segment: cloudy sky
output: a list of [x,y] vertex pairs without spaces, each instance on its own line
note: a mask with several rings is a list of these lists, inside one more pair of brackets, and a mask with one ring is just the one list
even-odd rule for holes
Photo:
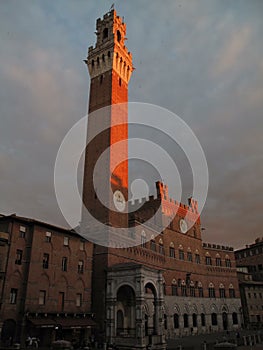
[[[214,0],[152,0],[116,0],[115,7],[120,16],[124,16],[127,24],[127,46],[133,54],[133,61],[136,68],[130,83],[129,92],[130,101],[153,103],[168,109],[180,116],[193,130],[201,143],[207,159],[210,177],[208,197],[202,214],[203,236],[205,241],[233,245],[236,249],[262,235],[263,140],[263,4],[261,0],[242,1]],[[32,0],[24,1],[11,0],[0,2],[0,113],[1,118],[0,139],[0,212],[6,214],[15,213],[62,225],[66,225],[56,202],[53,184],[54,165],[58,148],[68,130],[85,114],[89,89],[89,77],[83,61],[87,53],[87,48],[95,43],[95,21],[110,9],[113,0]],[[190,177],[186,173],[181,175],[186,178]]]

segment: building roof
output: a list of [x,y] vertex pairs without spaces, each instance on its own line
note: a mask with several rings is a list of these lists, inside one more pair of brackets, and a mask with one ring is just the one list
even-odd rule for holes
[[66,233],[70,235],[73,235],[81,237],[84,239],[86,239],[72,229],[67,228],[49,223],[36,219],[34,219],[22,216],[19,216],[14,213],[15,214],[6,215],[0,214],[0,222],[3,221],[7,221],[5,220],[24,222],[22,223],[29,224],[43,226],[44,226],[52,230],[54,230]]

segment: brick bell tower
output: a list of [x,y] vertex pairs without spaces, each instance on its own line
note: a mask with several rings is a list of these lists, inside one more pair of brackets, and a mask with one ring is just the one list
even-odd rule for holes
[[[132,56],[125,46],[126,34],[126,25],[113,9],[96,22],[96,31],[97,39],[95,47],[89,47],[87,60],[86,61],[91,80],[90,85],[88,129],[87,136],[87,145],[85,157],[83,192],[83,203],[91,215],[104,224],[116,227],[127,227],[127,214],[123,214],[128,198],[128,109],[127,105],[128,99],[128,83],[132,73]],[[104,151],[105,158],[102,163],[103,167],[96,171],[96,164]],[[114,148],[112,146],[118,141],[122,141],[121,145]],[[103,194],[104,204],[100,199],[98,192]],[[94,185],[94,173],[97,181]],[[108,209],[113,207],[115,211]],[[102,133],[97,131],[103,129]]]
[[[128,226],[128,214],[124,212],[128,198],[128,105],[128,84],[133,70],[132,61],[132,56],[125,46],[126,34],[126,25],[113,9],[96,22],[96,31],[97,39],[95,47],[89,47],[87,60],[85,60],[90,76],[90,89],[88,117],[87,144],[85,154],[84,176],[83,183],[83,204],[94,219],[102,223],[106,234],[111,239],[111,234],[115,227],[120,227],[124,228]],[[103,331],[105,325],[105,298],[106,272],[110,264],[110,254],[113,249],[102,243],[94,244],[93,255],[92,306],[96,319]],[[85,207],[82,213],[82,226],[86,232],[92,231],[97,236],[102,232],[85,218]],[[95,168],[102,154],[107,154],[102,163],[103,167],[98,170]],[[97,192],[103,193],[104,200],[103,204]],[[98,181],[94,184],[94,173]],[[115,145],[120,141],[122,142],[120,147]]]

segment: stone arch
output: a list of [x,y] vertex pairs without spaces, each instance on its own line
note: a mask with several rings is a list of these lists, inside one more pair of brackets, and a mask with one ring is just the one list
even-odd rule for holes
[[144,289],[149,288],[152,292],[155,297],[157,297],[157,288],[155,284],[152,280],[147,280],[146,282],[145,280]]
[[199,314],[198,313],[198,309],[196,304],[193,304],[191,307],[193,313]]
[[174,244],[172,240],[170,243],[170,247],[173,248],[174,248]]
[[173,308],[175,313],[178,313],[176,314],[181,315],[181,313],[180,308],[178,304],[174,304]]
[[189,314],[190,313],[189,306],[186,304],[184,304],[183,312],[187,314]]
[[135,310],[136,300],[134,288],[128,284],[123,284],[117,289],[116,298],[116,318],[115,316],[116,324],[116,329],[117,335],[125,334],[129,335],[130,330],[135,328],[135,317],[136,319]]
[[211,256],[209,252],[207,251],[206,250],[205,256],[210,257]]
[[187,252],[191,252],[191,248],[189,246],[187,249]]
[[206,309],[203,303],[202,305],[201,303],[200,308],[200,312],[206,314]]
[[210,312],[213,313],[218,313],[218,309],[216,305],[217,304],[212,304],[210,307]]
[[224,312],[228,313],[229,311],[229,310],[226,304],[224,304],[223,306],[222,304],[221,310],[222,314]]

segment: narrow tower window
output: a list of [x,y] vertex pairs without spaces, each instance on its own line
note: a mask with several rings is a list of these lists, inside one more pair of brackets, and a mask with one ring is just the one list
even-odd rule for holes
[[120,42],[121,40],[121,34],[119,30],[117,32],[117,41]]
[[108,28],[105,28],[103,31],[103,39],[106,39],[108,36]]

